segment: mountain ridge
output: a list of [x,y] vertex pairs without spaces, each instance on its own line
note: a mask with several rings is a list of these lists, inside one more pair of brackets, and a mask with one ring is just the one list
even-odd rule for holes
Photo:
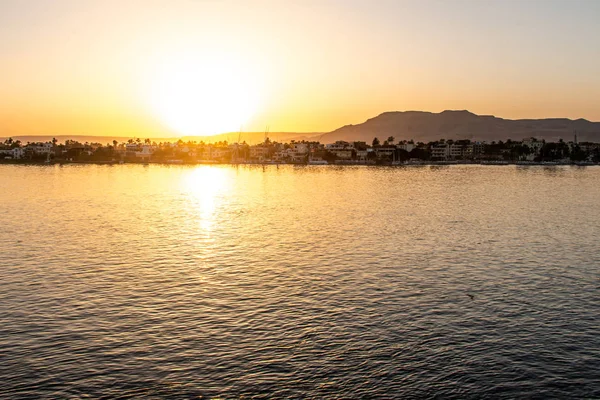
[[582,118],[577,119],[561,118],[527,119],[507,119],[490,115],[478,115],[466,110],[446,110],[439,113],[424,111],[386,111],[360,124],[346,125],[323,135],[321,140],[327,143],[334,142],[338,140],[371,142],[374,137],[378,137],[382,141],[392,136],[397,140],[404,139],[428,142],[443,139],[467,139],[483,141],[504,140],[508,139],[519,140],[530,137],[549,140],[571,140],[576,133],[579,141],[600,141],[600,122],[591,122]]
[[[397,140],[412,140],[425,142],[443,139],[467,139],[480,141],[519,140],[531,137],[553,141],[560,139],[570,141],[576,133],[579,141],[600,142],[600,122],[592,122],[583,118],[508,119],[491,115],[478,115],[466,110],[445,110],[439,113],[425,111],[410,110],[406,111],[386,111],[359,124],[348,124],[329,132],[271,132],[267,135],[272,141],[287,142],[294,140],[317,140],[323,143],[332,143],[338,140],[371,142],[375,136],[382,142],[392,135]],[[210,136],[187,136],[149,139],[157,142],[164,141],[173,142],[179,140],[204,141],[208,143],[226,140],[231,143],[237,141],[238,137],[250,144],[256,144],[264,141],[264,132],[229,132]],[[72,135],[14,135],[13,139],[23,141],[47,141],[55,137],[62,142],[67,139],[82,141],[106,143],[116,139],[120,142],[133,138],[118,135],[104,136]],[[4,141],[7,137],[0,137],[0,141]],[[138,138],[145,139],[142,134]]]

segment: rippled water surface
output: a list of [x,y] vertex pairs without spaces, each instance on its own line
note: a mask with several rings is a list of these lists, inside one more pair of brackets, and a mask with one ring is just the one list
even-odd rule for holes
[[4,166],[0,166],[0,397],[21,398],[127,397],[132,398],[431,398],[600,398],[600,168],[558,167],[467,166],[386,168],[316,166],[312,167],[120,166]]

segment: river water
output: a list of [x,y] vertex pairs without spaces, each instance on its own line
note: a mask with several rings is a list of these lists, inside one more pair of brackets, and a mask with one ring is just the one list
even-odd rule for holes
[[15,398],[432,398],[600,398],[600,167],[442,166],[394,167],[277,166],[196,166],[126,165],[30,166],[0,165],[0,397]]

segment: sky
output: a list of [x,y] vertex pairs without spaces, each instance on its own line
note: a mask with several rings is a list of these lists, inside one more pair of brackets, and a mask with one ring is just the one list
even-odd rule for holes
[[309,0],[284,1],[252,0],[0,0],[0,136],[35,135],[92,135],[154,137],[214,134],[229,131],[256,131],[323,132],[362,122],[385,111],[467,109],[475,113],[510,118],[568,117],[600,121],[600,0],[467,1]]

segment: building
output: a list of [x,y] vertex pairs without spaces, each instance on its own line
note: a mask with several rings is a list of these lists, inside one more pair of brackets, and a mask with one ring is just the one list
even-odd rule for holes
[[325,147],[327,151],[334,152],[340,150],[344,150],[348,148],[353,147],[349,142],[343,141],[336,141],[335,143],[327,144]]
[[260,145],[250,146],[250,157],[251,159],[255,159],[261,161],[267,159],[270,151],[268,146],[263,144]]
[[8,148],[0,149],[0,155],[4,157],[2,158],[15,159],[22,159],[24,156],[25,152],[24,148],[18,147],[14,147],[16,148]]
[[28,151],[32,152],[33,154],[40,155],[45,155],[53,153],[53,149],[54,145],[50,142],[44,143],[39,142],[37,143],[31,143],[26,145],[25,148]]
[[476,159],[481,157],[485,152],[485,143],[481,142],[475,142],[470,144],[470,150],[472,157],[470,157]]
[[141,146],[140,150],[135,152],[135,156],[143,160],[149,160],[155,150],[155,146],[147,145],[149,144],[145,144]]
[[528,138],[530,139],[526,139],[522,140],[522,144],[525,145],[531,149],[534,156],[539,155],[540,151],[544,145],[546,143],[542,140],[540,140],[533,138]]
[[438,145],[434,145],[430,148],[431,158],[434,160],[447,160],[449,157],[449,146],[446,144],[436,144]]
[[368,158],[369,153],[372,152],[372,149],[370,148],[362,150],[361,149],[357,150],[356,151],[356,159],[359,161],[366,161]]
[[294,154],[302,155],[306,155],[309,151],[308,144],[304,143],[293,143],[295,142],[291,143],[291,149]]
[[140,144],[133,142],[135,143],[127,143],[125,146],[126,153],[127,152],[137,152],[141,150],[141,148]]
[[355,154],[356,156],[356,150],[353,145],[348,142],[342,141],[338,141],[331,144],[327,144],[325,147],[327,151],[335,155],[339,159],[344,160],[348,160],[352,159]]
[[442,161],[465,159],[470,159],[474,158],[475,150],[476,148],[478,153],[476,154],[481,154],[482,147],[477,146],[477,148],[471,143],[444,143],[438,144],[432,146],[430,150],[432,159]]
[[401,144],[396,145],[397,148],[405,151],[410,152],[416,147],[414,143],[399,143]]
[[396,147],[397,146],[391,145],[389,146],[382,146],[374,147],[373,149],[378,159],[386,159],[386,158],[391,160],[395,157]]

